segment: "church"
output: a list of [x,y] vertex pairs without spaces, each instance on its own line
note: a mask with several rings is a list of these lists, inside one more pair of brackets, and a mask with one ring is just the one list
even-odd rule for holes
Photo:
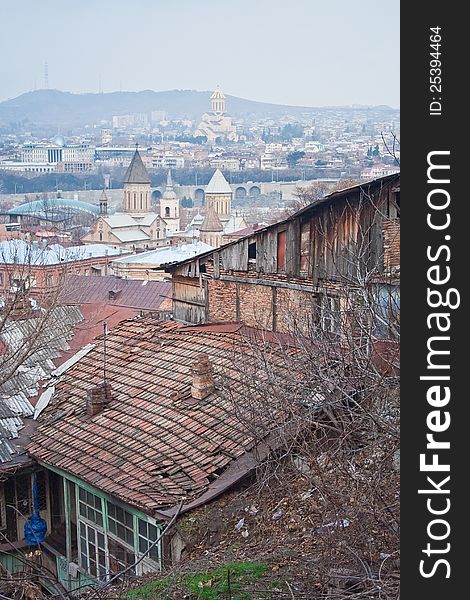
[[168,234],[176,240],[189,242],[197,239],[213,247],[219,247],[231,239],[232,234],[248,227],[243,215],[232,211],[232,205],[233,191],[219,168],[214,173],[205,190],[205,215],[198,214],[194,216],[191,222],[185,230]]
[[[174,192],[170,173],[168,174],[166,198],[159,214],[151,211],[151,181],[147,170],[137,149],[124,176],[123,211],[108,215],[108,203],[105,190],[101,195],[100,202],[100,215],[89,231],[81,240],[86,244],[104,243],[127,248],[131,250],[142,249],[149,249],[168,244],[167,231],[173,231],[179,227],[179,203]],[[162,217],[162,209],[166,217]]]
[[236,126],[233,124],[232,119],[226,112],[226,99],[224,94],[219,88],[211,95],[211,112],[206,113],[202,116],[202,120],[194,134],[196,137],[204,135],[209,143],[216,143],[219,138],[222,141],[237,141],[237,137]]

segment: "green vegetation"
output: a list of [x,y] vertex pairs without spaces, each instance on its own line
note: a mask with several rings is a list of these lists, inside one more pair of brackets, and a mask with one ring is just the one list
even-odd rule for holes
[[263,576],[268,567],[265,563],[257,562],[231,562],[210,571],[189,574],[178,580],[174,577],[165,577],[148,582],[130,591],[128,595],[129,600],[166,600],[172,597],[170,592],[175,589],[184,590],[192,600],[216,600],[228,597],[226,593],[231,592],[232,600],[252,600],[253,596],[251,592],[246,591],[246,587],[254,583]]

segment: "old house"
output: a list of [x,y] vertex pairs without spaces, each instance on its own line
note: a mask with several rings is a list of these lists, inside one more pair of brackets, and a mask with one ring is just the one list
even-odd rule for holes
[[[127,567],[136,575],[161,568],[164,561],[180,559],[182,549],[179,538],[165,538],[156,542],[162,530],[180,504],[183,513],[214,499],[252,470],[260,459],[277,445],[271,416],[260,417],[256,432],[249,430],[226,396],[221,395],[216,379],[221,372],[230,379],[235,354],[251,352],[257,335],[239,324],[192,326],[143,318],[126,321],[114,328],[106,338],[106,354],[103,343],[97,345],[54,381],[54,390],[41,406],[37,431],[29,447],[29,453],[46,471],[49,484],[46,493],[49,504],[54,507],[43,547],[43,560],[67,589],[73,590],[94,579],[106,580]],[[272,354],[275,368],[284,374],[286,369],[281,350],[273,343]],[[238,398],[252,393],[233,381],[231,387]]]
[[[314,323],[332,332],[338,329],[342,318],[348,313],[352,296],[358,301],[370,293],[385,313],[393,310],[389,303],[398,304],[400,180],[399,173],[333,193],[309,205],[283,221],[257,230],[243,238],[194,258],[165,267],[172,274],[174,318],[187,323],[208,323],[222,321],[243,322],[248,325],[277,332],[304,331]],[[384,321],[397,316],[384,314]]]

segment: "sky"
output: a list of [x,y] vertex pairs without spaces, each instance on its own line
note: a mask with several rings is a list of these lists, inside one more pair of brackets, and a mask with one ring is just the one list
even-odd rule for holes
[[0,0],[0,101],[36,89],[44,88],[44,64],[48,64],[49,87],[72,92],[124,91],[185,89],[212,90],[218,85],[228,94],[259,101],[306,106],[346,105],[355,104],[399,106],[399,0],[30,0]]

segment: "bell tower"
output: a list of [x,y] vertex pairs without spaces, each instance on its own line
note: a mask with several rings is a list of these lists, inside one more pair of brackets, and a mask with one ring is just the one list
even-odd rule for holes
[[136,150],[124,178],[124,188],[123,211],[127,213],[145,214],[150,212],[151,206],[151,181],[149,175],[136,146]]
[[180,203],[174,190],[171,173],[169,169],[167,176],[166,188],[160,201],[160,216],[166,223],[167,232],[172,233],[180,230]]

